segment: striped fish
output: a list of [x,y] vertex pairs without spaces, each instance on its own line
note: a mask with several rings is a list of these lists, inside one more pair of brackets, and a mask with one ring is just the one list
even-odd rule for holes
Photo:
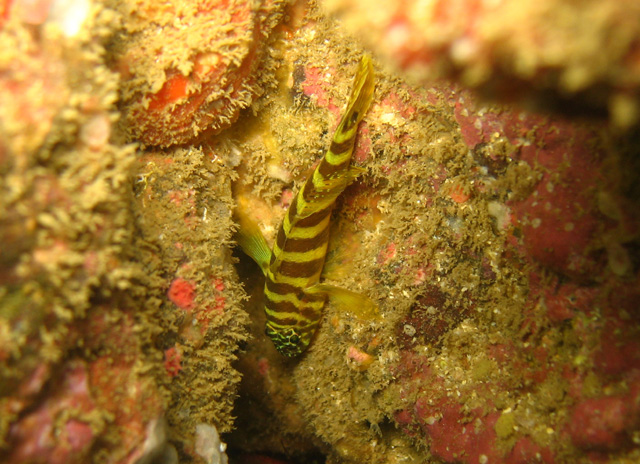
[[336,199],[344,190],[363,170],[350,164],[358,126],[368,109],[373,97],[374,85],[373,67],[369,56],[364,56],[360,62],[346,110],[336,130],[329,150],[295,196],[278,231],[273,250],[269,248],[257,225],[239,211],[235,213],[240,227],[235,239],[241,248],[258,263],[265,275],[264,302],[267,320],[266,332],[280,353],[288,357],[300,355],[308,346],[322,318],[322,311],[327,299],[337,305],[349,308],[361,313],[370,312],[375,305],[367,298],[356,293],[320,282],[328,245],[330,216]]

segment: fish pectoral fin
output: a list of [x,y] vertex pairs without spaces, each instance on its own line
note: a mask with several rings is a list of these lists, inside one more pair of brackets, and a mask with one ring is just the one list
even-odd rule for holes
[[245,214],[236,208],[234,218],[239,226],[238,231],[234,234],[234,238],[243,251],[257,263],[265,275],[269,267],[272,253],[263,235],[257,224]]
[[324,283],[320,283],[313,286],[306,288],[304,292],[311,293],[322,293],[326,294],[331,304],[341,311],[352,313],[357,317],[366,320],[379,320],[381,319],[377,305],[369,298],[361,294],[339,287]]
[[273,274],[276,274],[281,265],[283,257],[283,253],[278,254],[273,262],[274,263],[268,264],[267,268],[271,268],[270,269]]

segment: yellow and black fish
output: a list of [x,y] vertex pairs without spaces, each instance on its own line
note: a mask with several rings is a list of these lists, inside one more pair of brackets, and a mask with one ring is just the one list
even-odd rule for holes
[[297,356],[307,348],[320,322],[323,308],[327,298],[341,306],[353,309],[360,312],[371,311],[372,302],[359,294],[320,282],[328,245],[330,215],[336,200],[344,190],[363,170],[350,164],[358,126],[367,111],[372,100],[375,83],[371,59],[365,55],[360,62],[346,110],[335,132],[330,148],[312,174],[297,193],[282,223],[271,251],[257,225],[239,212],[236,214],[240,229],[236,236],[238,244],[260,266],[266,277],[264,292],[267,321],[266,330],[279,352],[285,356]]

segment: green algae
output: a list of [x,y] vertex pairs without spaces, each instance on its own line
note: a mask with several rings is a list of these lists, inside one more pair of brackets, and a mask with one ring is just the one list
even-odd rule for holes
[[513,435],[516,422],[515,418],[511,411],[503,411],[497,421],[494,427],[497,435],[501,439],[505,439]]

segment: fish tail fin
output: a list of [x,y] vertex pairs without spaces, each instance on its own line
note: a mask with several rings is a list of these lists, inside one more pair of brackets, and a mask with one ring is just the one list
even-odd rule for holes
[[340,144],[354,137],[359,123],[364,117],[372,101],[375,87],[375,79],[372,61],[370,55],[364,55],[361,59],[356,74],[351,94],[347,104],[347,108],[334,135],[334,143]]

